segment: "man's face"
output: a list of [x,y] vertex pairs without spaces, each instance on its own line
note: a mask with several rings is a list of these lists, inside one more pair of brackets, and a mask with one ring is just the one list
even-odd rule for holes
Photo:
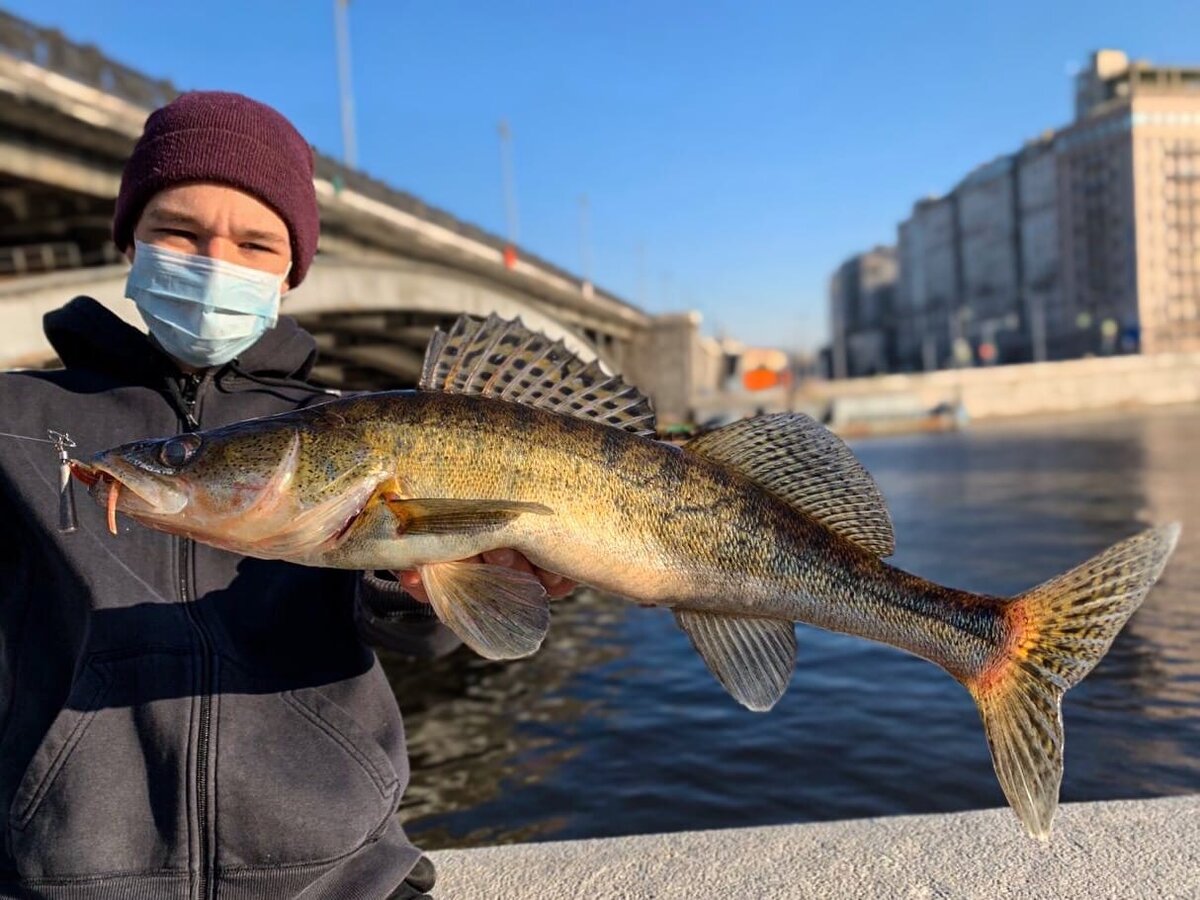
[[[208,183],[194,183],[167,188],[153,196],[144,209],[134,231],[135,240],[181,252],[204,256],[284,276],[291,261],[291,250],[287,226],[280,216],[255,197],[230,186]],[[289,285],[284,280],[280,294],[287,292]],[[131,245],[126,254],[132,259],[134,249]]]

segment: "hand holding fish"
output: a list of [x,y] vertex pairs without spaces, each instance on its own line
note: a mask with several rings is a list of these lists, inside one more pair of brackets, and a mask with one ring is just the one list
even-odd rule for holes
[[782,697],[794,671],[798,622],[886,643],[937,664],[963,685],[977,704],[1002,790],[1030,834],[1048,838],[1063,773],[1062,696],[1093,669],[1161,574],[1179,538],[1179,525],[1158,526],[1130,537],[1064,574],[1012,597],[983,595],[936,584],[885,563],[895,550],[891,520],[877,485],[843,442],[808,415],[784,413],[738,421],[695,438],[682,448],[657,441],[650,402],[630,385],[516,322],[461,318],[449,334],[434,332],[418,389],[357,396],[208,431],[124,445],[71,466],[107,511],[114,534],[118,512],[154,527],[254,557],[336,568],[400,571],[403,586],[413,591],[412,569],[439,618],[480,655],[496,660],[526,656],[538,650],[550,625],[549,597],[566,589],[549,572],[652,606],[666,606],[724,689],[749,710],[767,711]]
[[[490,564],[505,567],[534,575],[542,584],[550,599],[560,599],[571,593],[578,585],[561,575],[535,567],[521,553],[505,548],[492,550],[461,562]],[[416,568],[393,573],[404,590],[415,599],[423,603],[432,602]]]

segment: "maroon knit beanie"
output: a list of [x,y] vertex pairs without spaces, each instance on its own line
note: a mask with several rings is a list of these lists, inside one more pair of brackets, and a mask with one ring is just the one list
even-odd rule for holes
[[249,193],[271,207],[288,225],[293,261],[288,280],[293,287],[301,283],[316,251],[319,229],[319,215],[313,181],[313,154],[309,145],[287,119],[271,107],[236,93],[212,91],[186,92],[148,117],[142,134],[125,166],[113,219],[113,240],[122,252],[133,243],[133,231],[147,202],[162,189],[189,182],[208,181],[229,185]]

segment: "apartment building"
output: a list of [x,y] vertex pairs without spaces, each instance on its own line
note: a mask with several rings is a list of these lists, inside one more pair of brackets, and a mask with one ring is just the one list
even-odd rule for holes
[[[1117,50],[1100,50],[1075,79],[1075,121],[973,170],[947,196],[920,200],[898,230],[898,270],[892,302],[890,371],[926,370],[951,366],[1068,358],[1092,354],[1200,350],[1200,67],[1170,67],[1132,60]],[[853,346],[855,321],[840,324],[843,347]],[[847,356],[846,375],[858,374]]]
[[953,194],[943,197],[929,197],[917,202],[910,218],[900,225],[898,238],[899,272],[896,296],[902,325],[898,337],[897,371],[916,371],[940,368],[951,364],[957,346],[961,353],[964,325],[963,275],[960,250],[958,198]]
[[1039,361],[1072,355],[1063,341],[1063,335],[1073,335],[1074,321],[1066,312],[1061,299],[1062,287],[1059,240],[1058,160],[1055,149],[1054,134],[1050,133],[1028,143],[1016,156],[1016,207],[1019,272],[1019,292],[1029,359]]
[[1022,360],[1026,356],[1028,343],[1023,339],[1022,302],[1020,293],[1021,267],[1018,224],[1016,157],[1009,155],[1000,157],[970,173],[957,187],[959,252],[961,259],[961,334],[981,363],[992,363]]
[[832,375],[839,378],[876,374],[894,370],[896,353],[895,298],[898,268],[896,248],[888,246],[878,246],[845,261],[832,276],[829,289],[830,311],[833,339],[831,346]]

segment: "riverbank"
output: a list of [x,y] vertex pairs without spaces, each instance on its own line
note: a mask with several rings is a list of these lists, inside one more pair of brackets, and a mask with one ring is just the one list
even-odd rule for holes
[[810,383],[795,399],[797,406],[814,405],[822,407],[833,426],[867,425],[928,417],[936,411],[956,411],[972,421],[995,418],[1149,407],[1158,405],[1200,403],[1200,353],[1131,355],[988,367],[980,367]]
[[1053,838],[1047,845],[1028,838],[1008,809],[821,823],[530,844],[431,853],[440,873],[435,896],[447,900],[690,900],[697,898],[796,898],[1079,898],[1200,898],[1200,794],[1151,800],[1068,804],[1059,809]]

